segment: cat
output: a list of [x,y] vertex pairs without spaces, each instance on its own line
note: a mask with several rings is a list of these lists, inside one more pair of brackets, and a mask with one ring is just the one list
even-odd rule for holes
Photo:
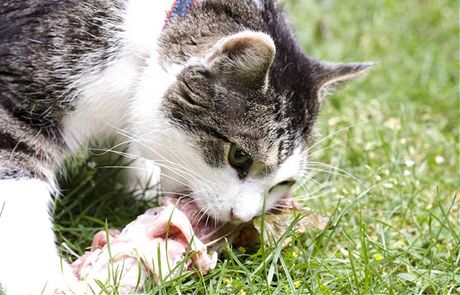
[[246,222],[275,205],[303,175],[316,118],[327,89],[366,72],[371,63],[336,64],[320,62],[303,54],[293,35],[282,9],[272,0],[208,0],[202,1],[140,0],[3,0],[0,6],[0,283],[8,294],[32,294],[77,288],[77,283],[67,263],[58,257],[49,211],[53,201],[51,195],[59,191],[54,178],[65,156],[88,144],[91,139],[102,139],[117,133],[121,142],[129,142],[129,155],[136,155],[131,183],[144,183],[160,166],[162,190],[166,192],[192,191],[191,196],[198,207],[213,218],[221,221]]

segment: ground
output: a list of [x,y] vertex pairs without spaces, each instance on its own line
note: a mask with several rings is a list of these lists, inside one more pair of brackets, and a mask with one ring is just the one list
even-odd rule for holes
[[[459,61],[458,2],[453,0],[415,1],[292,0],[284,2],[301,44],[309,55],[328,61],[374,61],[379,62],[368,75],[329,96],[319,119],[320,135],[312,150],[308,180],[295,194],[308,206],[331,220],[327,230],[293,237],[293,242],[283,250],[279,246],[265,247],[249,255],[250,249],[228,247],[224,253],[216,269],[205,277],[186,274],[172,281],[151,287],[150,293],[178,294],[328,294],[332,293],[385,294],[460,294],[459,97]],[[58,203],[55,216],[61,252],[71,259],[83,253],[95,231],[105,227],[106,220],[109,226],[121,227],[152,205],[147,202],[132,202],[132,196],[122,193],[122,186],[113,179],[121,170],[94,166],[93,158],[85,160],[69,160],[67,177],[61,181],[63,195]]]

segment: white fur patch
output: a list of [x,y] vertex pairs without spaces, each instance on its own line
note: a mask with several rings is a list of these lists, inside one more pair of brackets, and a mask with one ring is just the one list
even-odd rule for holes
[[142,66],[138,60],[126,56],[124,59],[117,60],[105,70],[103,74],[95,74],[82,77],[75,83],[81,86],[77,103],[75,110],[67,114],[63,121],[63,136],[65,141],[72,151],[96,136],[107,136],[112,133],[117,128],[124,128],[126,125],[126,112],[129,98],[133,95],[134,85],[138,75],[139,69]]
[[38,180],[0,180],[0,276],[1,284],[8,294],[39,294],[43,289],[45,294],[51,293],[54,289],[67,290],[76,286],[76,281],[67,264],[59,258],[54,241],[54,235],[49,210],[51,200],[48,183]]

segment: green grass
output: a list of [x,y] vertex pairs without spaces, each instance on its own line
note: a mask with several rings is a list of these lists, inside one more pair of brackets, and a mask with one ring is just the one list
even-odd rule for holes
[[[414,1],[291,0],[286,3],[288,13],[296,29],[296,33],[307,53],[320,59],[334,61],[375,61],[380,62],[366,78],[356,81],[328,98],[319,119],[321,131],[320,143],[313,149],[311,157],[311,179],[297,195],[310,195],[305,204],[331,219],[331,226],[327,230],[293,238],[293,242],[286,248],[266,247],[253,254],[244,253],[244,249],[226,249],[216,269],[204,277],[187,274],[170,282],[151,287],[150,293],[171,294],[216,294],[220,293],[255,294],[328,294],[332,293],[381,294],[460,294],[460,214],[459,135],[459,62],[458,2],[449,0],[427,1]],[[63,254],[72,258],[72,251],[80,255],[90,243],[93,234],[108,222],[109,226],[121,227],[154,204],[134,201],[115,180],[121,170],[96,168],[91,160],[70,162],[68,178],[62,181],[63,197],[56,210],[57,230]]]

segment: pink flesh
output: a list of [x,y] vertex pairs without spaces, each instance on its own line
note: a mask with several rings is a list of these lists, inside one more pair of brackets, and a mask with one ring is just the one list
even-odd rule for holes
[[103,248],[107,243],[107,235],[108,233],[109,239],[109,240],[113,240],[119,236],[120,235],[120,231],[116,229],[109,229],[108,232],[105,231],[101,231],[97,232],[93,238],[93,241],[91,247],[91,251],[95,251],[97,249]]
[[[216,256],[211,257],[207,252],[207,248],[194,234],[192,226],[187,217],[179,210],[170,204],[165,206],[148,210],[134,221],[127,225],[123,231],[109,230],[109,239],[110,251],[114,261],[110,263],[110,258],[106,244],[106,232],[102,231],[97,233],[94,237],[91,251],[86,253],[79,259],[72,264],[73,269],[78,277],[98,278],[104,277],[109,264],[124,268],[128,279],[122,282],[128,290],[134,288],[137,281],[135,274],[139,270],[133,266],[141,261],[144,266],[142,276],[145,277],[149,273],[153,274],[155,278],[164,277],[169,274],[164,269],[173,269],[175,265],[181,262],[187,253],[191,253],[193,263],[204,273],[215,267]],[[169,261],[159,275],[159,267],[154,265],[159,259],[157,249],[162,249],[161,255],[166,255],[161,263],[165,260]]]

